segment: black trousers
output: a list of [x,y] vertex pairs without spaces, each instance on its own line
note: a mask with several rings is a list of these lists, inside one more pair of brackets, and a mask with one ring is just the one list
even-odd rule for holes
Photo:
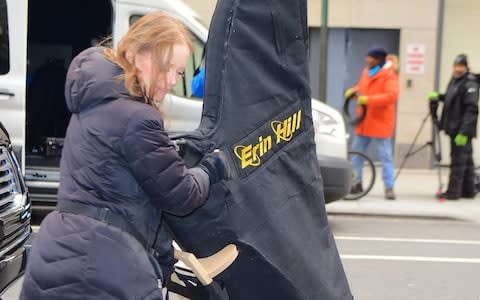
[[454,141],[455,136],[451,136],[451,159],[449,183],[448,185],[447,194],[460,197],[472,197],[475,195],[474,172],[475,171],[474,167],[473,154],[472,142],[470,138],[465,146],[457,146]]

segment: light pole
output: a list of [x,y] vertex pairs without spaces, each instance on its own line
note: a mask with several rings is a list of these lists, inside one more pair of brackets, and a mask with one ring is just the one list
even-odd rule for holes
[[320,39],[320,56],[319,79],[319,100],[326,102],[327,78],[328,51],[328,0],[322,0],[322,12],[321,16]]

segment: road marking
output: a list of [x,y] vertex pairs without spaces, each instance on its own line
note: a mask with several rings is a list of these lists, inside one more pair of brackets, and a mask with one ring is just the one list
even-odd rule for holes
[[31,226],[33,232],[37,233],[40,227],[41,226]]
[[336,236],[335,239],[338,240],[362,241],[367,241],[390,242],[397,242],[420,243],[426,243],[447,244],[451,244],[472,245],[480,245],[480,241],[466,240],[453,240],[431,239],[424,239],[402,238],[394,238],[372,237],[358,237],[340,236]]
[[434,262],[457,263],[463,263],[476,264],[480,264],[480,258],[467,258],[445,257],[433,257],[411,256],[390,256],[368,255],[347,255],[343,254],[345,255],[340,255],[341,259],[350,260],[372,260],[395,261],[406,261],[429,262]]

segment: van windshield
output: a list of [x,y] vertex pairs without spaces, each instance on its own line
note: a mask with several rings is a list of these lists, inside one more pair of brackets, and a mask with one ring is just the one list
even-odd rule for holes
[[8,73],[10,65],[9,62],[9,44],[8,27],[7,8],[5,0],[0,0],[0,74],[4,74]]
[[208,30],[209,26],[209,24],[207,22],[200,18],[196,16],[193,18],[204,27]]

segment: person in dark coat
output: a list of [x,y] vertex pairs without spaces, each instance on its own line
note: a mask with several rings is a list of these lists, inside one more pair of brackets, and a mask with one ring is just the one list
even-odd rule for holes
[[35,239],[27,266],[20,299],[162,299],[161,287],[169,277],[174,259],[171,239],[162,222],[163,213],[186,215],[204,203],[209,191],[209,186],[229,177],[222,152],[214,151],[206,155],[196,167],[188,169],[165,132],[162,116],[156,106],[181,76],[192,48],[190,34],[177,20],[163,13],[153,13],[145,16],[134,24],[115,50],[96,47],[85,50],[73,60],[68,71],[65,89],[67,105],[72,115],[67,131],[61,161],[61,174],[57,208],[45,218]]
[[449,181],[447,191],[440,196],[448,200],[456,200],[460,198],[473,198],[476,194],[474,179],[474,166],[472,144],[472,139],[476,137],[478,110],[479,87],[474,75],[469,72],[467,56],[462,53],[456,57],[453,67],[453,75],[449,83],[445,94],[440,94],[437,92],[431,92],[429,96],[432,115],[435,121],[437,118],[437,113],[438,101],[443,102],[443,109],[439,125],[440,129],[444,131],[450,138],[451,142],[451,161]]

